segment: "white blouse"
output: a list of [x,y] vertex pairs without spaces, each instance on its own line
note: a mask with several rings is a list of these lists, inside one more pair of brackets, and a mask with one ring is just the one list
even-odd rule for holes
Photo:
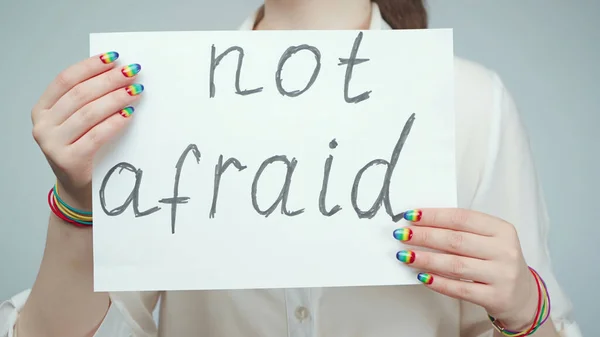
[[[111,294],[112,304],[95,337],[153,336],[182,337],[192,336],[215,337],[389,337],[393,336],[422,337],[451,337],[492,336],[492,327],[484,310],[478,306],[440,295],[420,285],[400,286],[218,291],[136,292]],[[473,209],[503,218],[515,225],[518,231],[527,263],[538,271],[546,281],[552,301],[552,320],[563,337],[582,337],[580,329],[571,316],[573,307],[553,276],[547,243],[549,222],[526,134],[513,100],[496,73],[472,62],[456,58],[455,71],[456,151],[459,207]],[[13,337],[13,327],[30,291],[26,290],[0,305],[0,337]],[[382,18],[378,6],[373,2],[371,30],[392,29]],[[252,29],[256,14],[248,18],[241,27],[242,31]],[[159,324],[155,322],[153,314],[158,302]]]

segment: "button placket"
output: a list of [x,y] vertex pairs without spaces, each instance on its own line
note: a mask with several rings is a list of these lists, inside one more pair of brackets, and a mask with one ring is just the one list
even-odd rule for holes
[[288,337],[314,337],[314,322],[311,311],[312,307],[312,303],[310,293],[310,289],[286,289],[285,292],[286,307],[288,324]]

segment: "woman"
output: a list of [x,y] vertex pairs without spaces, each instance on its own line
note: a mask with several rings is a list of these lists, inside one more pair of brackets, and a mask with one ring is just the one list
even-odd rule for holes
[[[558,336],[581,337],[577,324],[570,319],[571,306],[552,274],[546,243],[548,221],[535,174],[527,139],[512,99],[494,72],[457,58],[455,64],[457,157],[460,209],[426,209],[407,212],[407,219],[414,225],[396,230],[394,237],[413,246],[415,250],[398,252],[397,259],[423,272],[419,276],[422,286],[359,287],[353,288],[178,292],[116,293],[92,293],[93,275],[91,229],[73,226],[51,212],[46,249],[39,273],[31,292],[25,291],[0,306],[0,336],[112,336],[208,336],[345,336],[502,336],[501,329],[543,337]],[[87,59],[63,71],[49,87],[32,110],[33,134],[56,174],[61,198],[71,208],[84,211],[91,209],[91,161],[98,148],[126,126],[133,111],[130,106],[143,96],[143,86],[134,83],[141,66],[116,67],[117,53],[108,53]],[[266,0],[265,5],[242,25],[241,29],[389,29],[426,28],[427,18],[423,4],[416,0],[380,0],[372,3],[368,0]],[[151,314],[160,298],[160,323],[157,328]],[[444,253],[431,253],[421,247],[438,249]]]

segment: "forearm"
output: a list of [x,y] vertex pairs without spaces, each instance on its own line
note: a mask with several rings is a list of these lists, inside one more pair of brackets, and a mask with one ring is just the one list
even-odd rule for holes
[[109,298],[107,293],[93,293],[93,267],[92,234],[91,228],[79,228],[65,223],[52,214],[49,223],[45,251],[38,275],[27,302],[22,310],[17,323],[18,337],[43,337],[47,336],[76,337],[92,336],[102,320],[109,306]]

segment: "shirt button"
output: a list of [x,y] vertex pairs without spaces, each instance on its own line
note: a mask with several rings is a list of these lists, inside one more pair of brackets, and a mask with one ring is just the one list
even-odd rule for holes
[[295,310],[295,314],[296,318],[300,321],[302,321],[308,318],[310,314],[309,310],[307,308],[303,307],[299,307]]

